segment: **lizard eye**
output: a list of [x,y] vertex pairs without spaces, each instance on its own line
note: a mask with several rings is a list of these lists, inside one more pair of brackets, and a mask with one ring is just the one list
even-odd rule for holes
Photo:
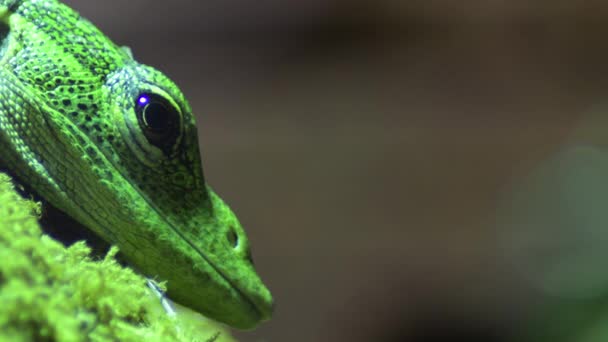
[[159,95],[146,93],[138,95],[135,106],[139,125],[148,141],[153,145],[158,147],[164,151],[166,151],[174,145],[180,133],[180,115],[177,109],[168,101]]

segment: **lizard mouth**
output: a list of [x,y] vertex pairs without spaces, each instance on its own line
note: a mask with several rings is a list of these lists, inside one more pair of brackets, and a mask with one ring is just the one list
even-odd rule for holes
[[[241,260],[236,256],[232,259],[230,250],[225,257],[233,261],[235,269],[228,271],[202,250],[177,225],[164,215],[154,202],[138,188],[134,187],[152,211],[156,212],[162,223],[174,233],[177,239],[181,240],[193,254],[188,257],[198,259],[203,263],[200,267],[184,269],[181,277],[172,272],[164,275],[169,282],[168,294],[172,299],[206,315],[210,318],[221,322],[235,328],[245,330],[254,328],[260,323],[271,318],[274,308],[274,300],[250,264],[244,264],[245,259]],[[213,274],[218,278],[218,284],[206,286],[205,279],[212,278]],[[157,270],[147,268],[147,273],[155,274]],[[217,195],[212,196],[221,202]],[[219,221],[211,224],[220,224]]]
[[[188,298],[180,298],[183,300],[175,300],[211,316],[207,318],[215,319],[227,324],[235,328],[245,330],[253,328],[263,321],[270,319],[274,310],[274,303],[265,287],[256,275],[256,282],[259,282],[259,286],[251,286],[250,289],[240,284],[241,282],[237,272],[235,277],[231,277],[204,252],[198,247],[177,227],[164,217],[163,221],[181,240],[187,244],[210,269],[211,272],[219,276],[228,286],[227,292],[232,292],[231,299],[221,304],[233,309],[226,310],[219,310],[204,304],[199,307],[190,306],[192,301]],[[143,196],[153,210],[163,217],[161,213],[154,204],[150,202],[146,196]],[[169,294],[171,297],[171,280],[169,283]],[[245,280],[243,284],[249,284]],[[251,271],[255,276],[255,271]]]
[[254,292],[249,293],[241,287],[219,267],[204,253],[172,226],[172,229],[187,243],[188,243],[213,271],[220,276],[224,281],[230,285],[230,289],[240,298],[239,302],[245,305],[246,311],[241,307],[242,312],[247,313],[246,318],[242,317],[236,320],[231,317],[225,318],[225,322],[236,328],[243,329],[251,329],[261,322],[270,319],[274,310],[274,300],[268,301]]

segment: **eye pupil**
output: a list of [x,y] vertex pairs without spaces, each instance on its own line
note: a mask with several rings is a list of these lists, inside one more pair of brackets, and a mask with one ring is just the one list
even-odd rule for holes
[[170,113],[168,109],[161,103],[150,103],[143,108],[142,118],[145,125],[150,129],[154,131],[162,131],[168,127],[170,122]]

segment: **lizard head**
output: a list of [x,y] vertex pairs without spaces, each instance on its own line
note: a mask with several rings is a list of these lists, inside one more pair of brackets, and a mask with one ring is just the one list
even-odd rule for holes
[[[154,251],[148,251],[143,255],[133,255],[134,264],[149,274],[156,274],[163,279],[168,279],[168,296],[211,317],[239,328],[250,328],[270,317],[273,309],[273,298],[254,270],[248,239],[234,213],[205,182],[200,161],[196,124],[190,106],[176,85],[161,72],[131,60],[109,74],[105,81],[103,96],[106,100],[100,105],[108,115],[117,139],[113,139],[111,150],[119,157],[116,161],[117,168],[144,202],[138,203],[127,200],[121,205],[128,208],[133,216],[141,218],[141,224],[156,236],[145,233],[154,243]],[[171,243],[167,246],[163,243],[165,239]]]
[[31,184],[41,196],[112,244],[118,245],[126,260],[146,276],[167,281],[169,297],[212,318],[237,328],[251,328],[270,317],[273,309],[273,298],[253,268],[248,239],[234,213],[206,184],[202,171],[195,121],[191,108],[178,87],[162,73],[135,61],[128,50],[118,47],[89,22],[68,7],[53,0],[17,1],[8,8],[2,8],[3,21],[8,27],[2,50],[2,61],[12,73],[8,82],[15,98],[24,99],[13,107],[29,116],[28,130],[43,133],[21,137],[32,156],[19,170],[25,170],[22,177],[32,177]]

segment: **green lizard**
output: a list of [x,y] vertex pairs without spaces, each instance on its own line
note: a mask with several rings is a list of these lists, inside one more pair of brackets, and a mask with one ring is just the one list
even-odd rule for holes
[[247,237],[231,209],[204,183],[194,118],[188,103],[176,85],[159,71],[136,62],[127,48],[118,47],[93,25],[68,7],[55,0],[1,0],[0,8],[0,163],[24,185],[110,243],[118,246],[128,262],[145,275],[168,281],[169,297],[212,318],[237,328],[248,329],[271,317],[274,299],[253,269]]

